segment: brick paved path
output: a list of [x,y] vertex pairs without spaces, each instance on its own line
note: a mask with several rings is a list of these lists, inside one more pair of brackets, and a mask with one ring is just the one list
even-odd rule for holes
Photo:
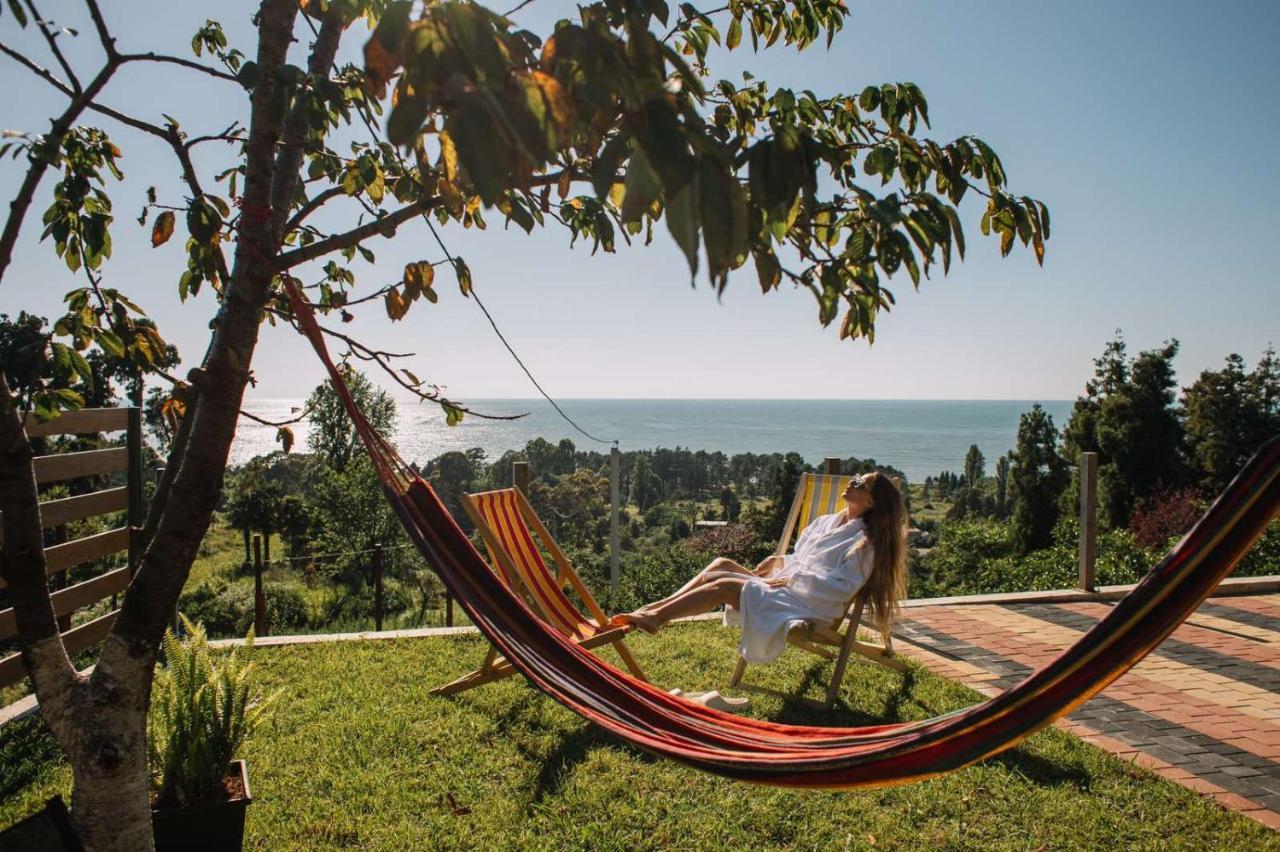
[[[1204,794],[1271,827],[1280,830],[1280,594],[1212,598],[1152,654],[1114,684],[1058,724],[1090,742]],[[1016,604],[968,604],[910,607],[894,633],[903,650],[936,671],[988,694],[998,693],[1048,662],[1108,612],[1109,603],[1020,603]]]

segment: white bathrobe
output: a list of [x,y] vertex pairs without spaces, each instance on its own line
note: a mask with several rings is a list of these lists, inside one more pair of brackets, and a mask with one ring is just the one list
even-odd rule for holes
[[763,577],[750,580],[742,587],[738,608],[726,607],[725,623],[741,623],[740,655],[749,663],[758,664],[774,661],[784,651],[788,630],[806,621],[826,625],[832,624],[843,615],[848,604],[865,582],[873,566],[870,544],[859,546],[866,538],[866,527],[859,518],[840,525],[841,514],[819,516],[802,531],[793,553],[784,556],[783,564],[770,578],[790,578],[788,587],[770,588]]

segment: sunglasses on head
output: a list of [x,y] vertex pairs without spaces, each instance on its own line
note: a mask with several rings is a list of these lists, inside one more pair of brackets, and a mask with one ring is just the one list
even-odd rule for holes
[[855,489],[865,489],[870,490],[871,485],[866,475],[856,475],[851,480],[851,487]]

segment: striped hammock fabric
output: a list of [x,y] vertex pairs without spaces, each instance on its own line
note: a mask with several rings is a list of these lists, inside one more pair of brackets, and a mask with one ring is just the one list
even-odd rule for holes
[[481,631],[534,686],[583,717],[642,749],[696,768],[732,778],[782,786],[835,789],[884,786],[922,780],[977,762],[1011,747],[1095,695],[1160,644],[1207,597],[1253,543],[1280,508],[1280,437],[1263,446],[1189,533],[1105,618],[1053,661],[1001,695],[974,706],[924,721],[849,728],[827,728],[785,725],[726,714],[675,697],[600,660],[535,615],[489,568],[434,492],[365,421],[330,358],[312,310],[286,278],[286,285],[300,326],[320,356],[365,445],[390,501],[411,539]]

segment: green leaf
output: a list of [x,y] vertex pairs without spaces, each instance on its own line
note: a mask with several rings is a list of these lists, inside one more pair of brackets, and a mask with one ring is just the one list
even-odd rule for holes
[[446,416],[446,422],[448,426],[455,426],[463,421],[465,412],[456,406],[446,401],[441,401],[440,404]]
[[468,265],[460,258],[454,258],[454,266],[461,292],[464,297],[469,297],[472,287],[472,277]]
[[661,194],[661,181],[650,165],[643,150],[637,145],[633,150],[625,181],[625,194],[621,211],[622,222],[639,221]]
[[735,17],[731,22],[726,35],[725,46],[727,49],[732,50],[738,47],[741,41],[742,33],[741,18]]
[[27,26],[28,20],[25,10],[21,6],[20,0],[8,0],[8,5],[11,12],[19,23],[20,27],[24,28]]
[[458,154],[483,202],[487,205],[492,204],[502,192],[511,173],[509,154],[500,129],[494,122],[488,111],[478,98],[470,97],[460,102],[457,109],[451,111],[447,120],[448,132],[455,142]]
[[386,129],[388,141],[397,146],[410,146],[421,128],[429,111],[428,99],[416,96],[399,100],[388,117]]
[[667,227],[686,257],[690,270],[691,277],[697,274],[698,266],[698,236],[699,230],[696,201],[697,191],[696,181],[690,181],[678,192],[668,200],[665,213]]

